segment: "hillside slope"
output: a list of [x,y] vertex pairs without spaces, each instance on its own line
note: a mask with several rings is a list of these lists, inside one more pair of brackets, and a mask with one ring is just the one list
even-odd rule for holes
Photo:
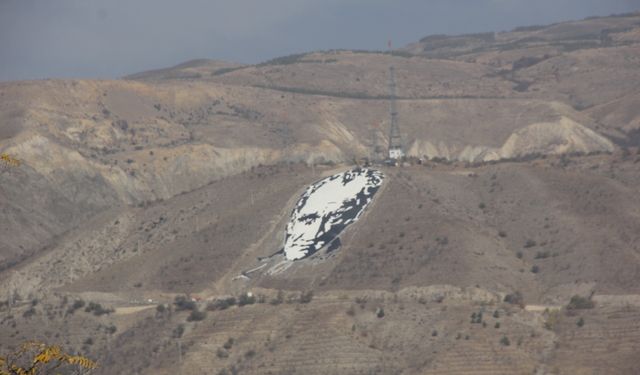
[[[20,160],[20,165],[0,165],[0,346],[7,349],[28,338],[57,342],[100,361],[99,373],[398,374],[518,374],[637,373],[640,258],[640,110],[638,104],[640,13],[488,34],[430,37],[390,52],[322,51],[285,57],[252,66],[199,59],[165,69],[139,73],[117,80],[52,80],[0,83],[0,152]],[[340,248],[277,268],[270,256],[282,249],[285,228],[296,201],[309,185],[329,175],[349,169],[371,155],[372,145],[388,143],[388,66],[397,71],[399,124],[409,161],[397,167],[374,165],[386,178],[360,219],[340,235]],[[570,300],[577,295],[595,303],[569,309]]]

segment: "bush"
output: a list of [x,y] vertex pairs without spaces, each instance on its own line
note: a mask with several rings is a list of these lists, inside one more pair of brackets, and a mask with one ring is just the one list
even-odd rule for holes
[[311,302],[313,298],[313,291],[309,291],[307,292],[303,292],[300,297],[300,303],[306,304]]
[[223,348],[227,350],[230,350],[232,347],[235,341],[234,338],[231,337],[223,344]]
[[187,321],[191,322],[194,321],[200,321],[205,319],[206,317],[206,312],[197,310],[192,310],[192,311],[188,317],[187,316]]
[[550,252],[548,251],[538,251],[535,256],[535,259],[545,259],[549,257],[550,256]]
[[229,355],[227,351],[219,347],[216,353],[217,357],[222,359],[227,358],[228,358]]
[[93,302],[90,302],[84,311],[87,312],[92,312],[95,316],[99,316],[107,314],[114,312],[114,309],[110,308],[104,308],[101,304]]
[[519,291],[515,291],[515,292],[508,294],[504,297],[504,302],[515,305],[518,305],[522,307],[524,304],[523,296]]
[[582,327],[584,326],[584,322],[585,323],[583,318],[581,316],[580,318],[577,322],[576,325],[581,328]]
[[106,332],[109,334],[113,334],[117,331],[117,327],[116,326],[112,324],[111,326],[110,324],[110,326],[106,328]]
[[281,304],[284,300],[284,294],[282,290],[278,290],[278,292],[276,298],[272,299],[270,302],[271,305],[277,305]]
[[256,297],[248,293],[244,293],[246,294],[242,294],[238,299],[238,306],[242,306],[250,304],[254,304],[256,301]]
[[504,346],[508,346],[510,345],[510,341],[508,337],[504,336],[503,336],[500,341],[500,343]]
[[75,300],[73,304],[67,309],[67,314],[72,314],[77,310],[85,306],[85,302],[84,301],[80,299],[81,300]]
[[208,304],[206,309],[211,311],[218,310],[224,310],[232,306],[236,305],[237,301],[234,297],[228,297],[230,298],[221,299],[217,300],[212,303]]
[[578,295],[574,295],[567,306],[567,310],[592,309],[595,305],[595,304],[590,298],[584,297]]
[[182,337],[183,334],[185,329],[183,324],[180,324],[173,330],[172,335],[173,338],[178,338]]
[[536,241],[535,241],[531,239],[527,239],[524,245],[524,248],[529,248],[533,247],[537,245]]
[[192,301],[185,296],[176,296],[174,300],[174,304],[176,307],[176,311],[192,310],[190,311],[192,311],[196,309],[196,302]]

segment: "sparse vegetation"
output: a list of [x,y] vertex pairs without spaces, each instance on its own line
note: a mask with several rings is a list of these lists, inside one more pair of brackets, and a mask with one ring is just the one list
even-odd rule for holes
[[92,315],[99,316],[109,314],[115,311],[114,310],[113,308],[106,308],[101,305],[101,304],[93,302],[90,302],[85,309],[85,312],[92,313],[94,314]]
[[502,344],[504,346],[510,346],[511,343],[508,337],[507,336],[503,336],[500,340],[500,344]]
[[300,296],[300,303],[304,304],[309,303],[312,301],[313,297],[313,291],[308,291],[306,292],[302,292]]
[[253,294],[247,293],[243,293],[238,299],[238,306],[244,306],[246,305],[253,304],[256,302],[256,298]]
[[574,295],[567,306],[567,311],[586,309],[591,309],[596,306],[595,305],[595,304],[590,298],[577,295]]
[[229,337],[225,343],[223,344],[223,348],[227,350],[230,350],[233,346],[235,342],[235,340],[233,337]]
[[200,321],[205,319],[207,314],[206,313],[205,311],[200,311],[196,309],[197,310],[192,310],[188,317],[187,316],[187,321],[191,322],[196,321]]
[[176,307],[176,311],[195,310],[197,307],[196,303],[190,299],[186,296],[176,296],[174,300],[174,304]]
[[524,299],[522,293],[518,291],[515,291],[515,292],[505,295],[504,300],[504,302],[514,305],[518,305],[522,307],[524,307]]

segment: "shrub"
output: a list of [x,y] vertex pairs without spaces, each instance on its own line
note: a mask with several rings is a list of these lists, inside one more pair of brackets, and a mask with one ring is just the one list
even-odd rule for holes
[[196,309],[196,302],[192,301],[185,296],[176,296],[174,300],[174,304],[176,307],[176,311],[192,310],[192,311]]
[[508,346],[510,345],[510,341],[508,337],[507,336],[503,336],[500,341],[500,343],[504,346]]
[[228,297],[228,298],[216,300],[216,301],[212,303],[207,306],[207,310],[224,310],[231,306],[232,306],[236,305],[237,301],[234,297]]
[[85,306],[85,302],[84,301],[80,299],[81,300],[75,300],[73,304],[67,309],[67,314],[72,314],[77,310]]
[[272,299],[270,302],[271,305],[277,305],[281,304],[284,300],[284,294],[282,290],[279,290],[277,294],[276,298]]
[[23,311],[25,312],[21,315],[25,318],[29,318],[37,313],[34,307],[33,306],[28,309],[29,310]]
[[535,259],[545,259],[549,257],[550,256],[550,252],[548,251],[538,251],[535,256]]
[[567,306],[567,310],[592,309],[595,305],[595,304],[590,298],[584,297],[578,295],[574,295]]
[[383,318],[385,315],[384,309],[382,308],[378,308],[376,312],[376,316],[379,318]]
[[113,334],[117,331],[117,327],[116,326],[112,324],[111,326],[110,324],[110,326],[106,328],[106,332],[109,334]]
[[545,329],[552,331],[554,330],[558,322],[558,315],[559,315],[557,310],[551,310],[553,311],[548,311],[544,325]]
[[217,357],[222,359],[227,358],[228,358],[229,355],[227,351],[219,347],[216,353]]
[[238,298],[238,306],[242,306],[250,304],[254,304],[256,301],[256,297],[251,294],[247,293],[243,294]]
[[107,314],[114,312],[114,309],[110,308],[104,308],[101,304],[93,302],[90,302],[84,311],[87,312],[92,312],[95,316],[99,316]]
[[172,335],[173,338],[178,338],[182,337],[183,334],[185,329],[183,324],[180,324],[173,330]]
[[206,312],[197,310],[192,310],[190,314],[187,318],[187,321],[191,322],[194,321],[200,321],[206,318]]
[[536,241],[535,241],[531,239],[527,239],[524,245],[524,248],[529,248],[533,247],[537,245]]
[[227,350],[230,350],[232,347],[235,341],[234,338],[231,337],[223,344],[223,348]]
[[540,270],[539,266],[535,265],[533,267],[532,265],[531,271],[532,273],[537,274]]
[[518,305],[523,306],[524,304],[523,296],[520,291],[515,291],[515,292],[508,294],[504,297],[504,302],[515,305]]
[[313,298],[313,291],[309,291],[307,292],[303,292],[300,297],[300,303],[301,303],[305,304],[311,302]]
[[584,326],[584,322],[585,323],[583,318],[581,316],[580,318],[577,322],[576,325],[581,328],[582,327]]

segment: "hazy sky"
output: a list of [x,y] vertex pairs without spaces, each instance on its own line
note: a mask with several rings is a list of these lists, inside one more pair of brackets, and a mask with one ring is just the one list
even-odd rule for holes
[[394,46],[401,46],[431,34],[447,34],[507,30],[517,26],[546,23],[640,10],[640,0],[224,0],[0,0],[0,80],[69,77],[112,78],[144,70],[169,66],[195,58],[207,58],[252,63],[283,55],[319,49],[349,48],[354,49],[385,49],[387,40],[392,39]]

